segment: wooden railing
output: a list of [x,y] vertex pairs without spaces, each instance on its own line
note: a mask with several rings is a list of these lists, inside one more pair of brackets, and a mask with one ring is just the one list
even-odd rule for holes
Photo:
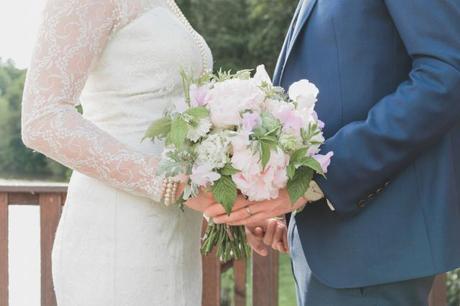
[[[56,230],[65,201],[67,188],[63,185],[0,185],[0,306],[8,306],[8,242],[8,205],[40,205],[41,284],[41,306],[55,306],[56,302],[51,275],[51,252]],[[247,276],[247,268],[245,260],[223,265],[216,259],[215,255],[203,256],[203,306],[219,306],[221,302],[221,273],[230,268],[234,268],[234,296],[235,306],[246,306],[247,294],[246,290]],[[252,273],[253,283],[252,306],[278,306],[278,254],[271,251],[268,257],[253,256]],[[445,275],[437,277],[430,299],[430,306],[446,306]],[[279,305],[283,306],[296,306],[294,305]]]

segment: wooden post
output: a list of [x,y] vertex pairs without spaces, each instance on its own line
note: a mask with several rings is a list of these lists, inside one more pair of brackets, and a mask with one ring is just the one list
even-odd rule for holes
[[44,193],[39,195],[40,215],[41,243],[41,306],[56,306],[56,301],[52,279],[51,253],[54,241],[56,230],[60,219],[62,207],[62,199],[60,194],[54,193]]
[[262,257],[253,252],[253,306],[278,306],[278,274],[279,254],[271,249],[267,257]]
[[240,260],[234,262],[234,277],[235,285],[234,289],[235,301],[235,306],[246,306],[246,279],[247,281],[246,272],[246,260]]
[[[203,278],[202,283],[203,287],[202,294],[202,306],[216,306],[220,305],[221,292],[221,264],[216,255],[216,251],[215,250],[206,256],[202,256],[203,266],[202,264]],[[207,226],[206,220],[203,220],[202,229],[202,233],[204,234],[206,230]]]
[[432,306],[446,306],[447,304],[447,295],[446,278],[446,274],[442,274],[437,276],[433,284],[433,286],[429,299],[429,305]]
[[8,287],[9,278],[8,271],[8,194],[5,192],[0,192],[0,305],[8,306],[9,302]]
[[203,256],[203,281],[202,304],[204,306],[213,306],[220,305],[221,278],[221,267],[220,262],[217,258],[214,250],[213,252],[206,256]]

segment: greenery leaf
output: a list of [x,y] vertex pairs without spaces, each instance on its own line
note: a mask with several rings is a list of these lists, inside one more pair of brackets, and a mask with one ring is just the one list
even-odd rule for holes
[[315,159],[311,157],[307,157],[309,158],[305,158],[302,162],[302,165],[307,167],[313,170],[319,174],[323,176],[325,176],[325,175],[319,162]]
[[195,121],[205,118],[209,116],[209,111],[207,108],[203,107],[195,107],[188,109],[186,112],[186,114],[190,115]]
[[212,192],[215,199],[218,203],[222,204],[227,214],[231,214],[233,206],[237,198],[237,189],[236,185],[233,181],[230,176],[221,176],[221,178],[214,183],[212,187]]
[[287,168],[287,170],[288,178],[291,179],[294,177],[296,169],[293,163],[290,163]]
[[173,120],[171,124],[171,129],[169,134],[168,135],[167,140],[167,144],[171,144],[175,146],[177,148],[179,148],[183,146],[186,138],[189,126],[188,125],[186,121],[179,117]]
[[308,149],[306,148],[302,148],[297,150],[295,150],[290,159],[290,163],[294,165],[301,163],[301,162],[305,157],[307,154]]
[[166,137],[171,130],[171,119],[168,117],[164,117],[153,122],[150,126],[146,132],[144,137],[142,141],[147,138],[153,139],[158,138],[162,138]]
[[184,92],[185,99],[188,105],[189,103],[190,105],[190,89],[191,81],[192,81],[189,75],[182,69],[180,72],[181,80]]
[[302,197],[307,190],[314,173],[313,170],[307,167],[301,167],[296,170],[294,177],[288,181],[287,187],[291,202],[294,204],[298,199]]
[[221,175],[228,176],[234,175],[235,174],[241,171],[235,168],[230,164],[227,164],[219,171]]
[[261,154],[261,158],[262,168],[264,169],[268,163],[270,159],[271,155],[271,146],[270,144],[263,141],[261,141],[260,144]]
[[267,132],[268,130],[268,134],[276,133],[281,127],[280,121],[273,116],[267,113],[262,113],[261,120],[262,118],[262,126]]

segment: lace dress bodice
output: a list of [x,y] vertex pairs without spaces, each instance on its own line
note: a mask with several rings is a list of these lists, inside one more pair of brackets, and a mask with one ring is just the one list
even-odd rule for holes
[[[155,199],[153,184],[158,158],[162,150],[161,145],[141,140],[150,123],[161,116],[164,110],[174,104],[180,105],[183,96],[179,72],[183,69],[198,76],[205,70],[213,69],[211,53],[203,38],[193,30],[173,0],[49,0],[45,10],[39,36],[26,80],[22,108],[22,139],[27,146],[46,155],[68,167],[130,193]],[[82,104],[83,116],[75,109],[78,104]]]

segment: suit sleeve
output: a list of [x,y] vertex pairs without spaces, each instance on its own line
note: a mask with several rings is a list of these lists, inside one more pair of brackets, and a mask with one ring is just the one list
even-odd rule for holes
[[460,121],[460,0],[385,0],[388,11],[412,61],[412,68],[407,80],[400,84],[395,92],[378,101],[369,112],[366,120],[347,124],[332,137],[326,141],[323,147],[323,152],[334,151],[334,156],[326,179],[318,177],[317,182],[338,213],[349,213],[357,210],[368,196],[383,189],[395,176],[428,148],[432,146]]

